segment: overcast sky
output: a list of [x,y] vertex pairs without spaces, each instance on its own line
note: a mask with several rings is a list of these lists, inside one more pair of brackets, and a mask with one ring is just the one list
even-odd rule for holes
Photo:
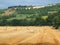
[[21,5],[44,5],[51,4],[60,3],[60,0],[0,0],[0,10],[2,8],[6,8],[10,6]]

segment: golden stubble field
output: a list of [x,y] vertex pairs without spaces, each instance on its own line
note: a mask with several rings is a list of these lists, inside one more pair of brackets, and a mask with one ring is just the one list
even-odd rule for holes
[[53,27],[45,26],[14,26],[16,27],[10,26],[12,27],[6,26],[0,26],[0,45],[60,45],[60,31],[57,30],[52,28]]

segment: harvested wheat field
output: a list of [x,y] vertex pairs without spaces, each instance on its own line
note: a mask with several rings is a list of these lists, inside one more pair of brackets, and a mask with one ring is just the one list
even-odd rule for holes
[[18,27],[20,26],[12,27],[6,26],[8,27],[0,27],[0,45],[60,45],[60,31],[57,30],[52,28],[53,27],[45,26],[40,26],[42,27],[36,26],[23,26],[25,27],[22,26]]

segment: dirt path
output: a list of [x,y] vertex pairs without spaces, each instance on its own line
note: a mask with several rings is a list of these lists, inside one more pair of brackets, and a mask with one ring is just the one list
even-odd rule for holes
[[[8,45],[8,44],[11,45],[21,45],[21,44],[25,45],[26,42],[26,45],[28,44],[32,44],[30,45],[34,44],[38,45],[36,44],[41,45],[60,45],[60,31],[58,31],[54,29],[50,28],[52,27],[46,26],[39,27],[31,26],[33,27],[29,26],[31,27],[27,26],[29,27],[7,27],[7,31],[5,26],[3,29],[2,27],[1,26],[0,31],[1,29],[2,28],[3,31],[1,31],[0,32],[0,45],[4,44],[5,45],[5,44]],[[4,28],[5,30],[3,30]]]

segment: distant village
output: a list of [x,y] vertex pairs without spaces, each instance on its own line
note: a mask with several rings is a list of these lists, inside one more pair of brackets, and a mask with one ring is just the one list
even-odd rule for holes
[[11,6],[7,8],[22,8],[29,9],[34,8],[32,9],[38,8],[36,9],[46,7],[44,6],[22,6],[18,5],[20,6]]
[[[41,8],[47,7],[45,6],[24,6],[18,5],[20,6],[11,6],[7,8],[24,8],[29,9],[34,8],[32,9],[38,8],[36,9]],[[46,6],[52,6],[57,4],[49,4]]]

